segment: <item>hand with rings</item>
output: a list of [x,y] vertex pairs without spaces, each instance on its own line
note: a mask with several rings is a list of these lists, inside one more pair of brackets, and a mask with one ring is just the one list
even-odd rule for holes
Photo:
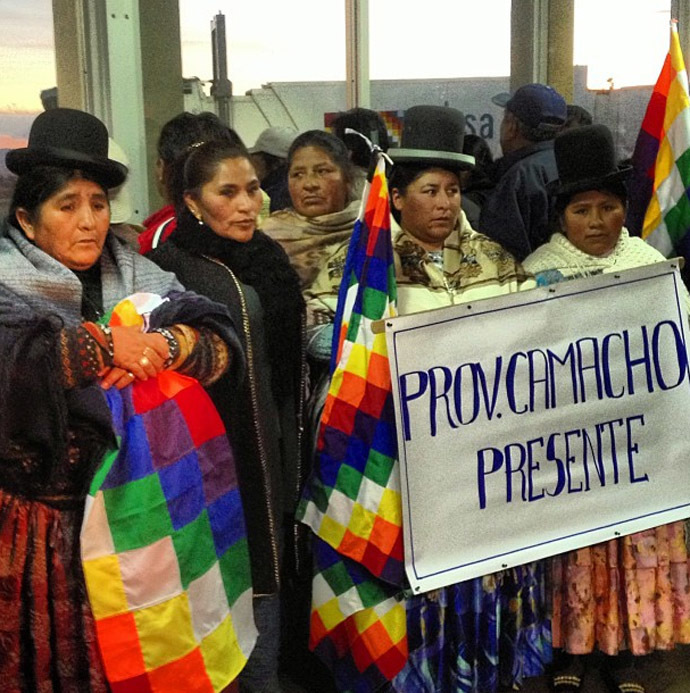
[[131,384],[136,379],[133,373],[118,367],[106,368],[100,373],[101,379],[100,386],[106,390],[113,386],[118,389],[122,389]]
[[150,375],[155,375],[160,369],[156,369],[153,374],[150,373],[150,366],[156,362],[156,361],[160,361],[160,357],[156,354],[154,350],[147,346],[144,349],[141,357],[138,362],[141,367]]
[[124,372],[120,374],[109,384],[119,383],[124,373],[131,374],[130,381],[134,379],[143,380],[156,376],[164,367],[165,362],[168,357],[168,345],[165,337],[158,333],[143,333],[136,327],[112,327],[114,353],[113,362],[115,366]]

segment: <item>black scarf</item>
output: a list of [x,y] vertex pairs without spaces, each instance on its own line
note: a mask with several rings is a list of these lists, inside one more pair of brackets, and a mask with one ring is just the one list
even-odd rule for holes
[[271,365],[273,393],[278,399],[295,391],[301,371],[302,347],[302,329],[305,305],[301,292],[298,275],[290,265],[287,255],[279,244],[258,229],[249,242],[239,242],[218,236],[210,227],[197,221],[186,208],[178,217],[177,227],[169,239],[178,246],[196,255],[206,255],[220,260],[234,273],[241,282],[250,286],[257,292],[264,312],[264,329],[267,353]]

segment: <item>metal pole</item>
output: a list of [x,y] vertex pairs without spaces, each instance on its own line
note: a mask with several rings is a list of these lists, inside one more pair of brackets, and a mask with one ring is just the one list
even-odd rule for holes
[[220,119],[232,128],[232,112],[231,108],[232,84],[228,78],[227,59],[227,45],[226,38],[225,17],[221,12],[213,18],[211,25],[213,60],[213,85],[211,91],[217,105],[217,113]]
[[[109,111],[111,136],[123,147],[129,157],[130,165],[128,184],[136,220],[143,220],[149,212],[149,193],[147,169],[146,135],[144,114],[145,110],[141,50],[141,30],[139,10],[139,0],[105,0],[106,13],[107,45],[99,45],[99,59],[107,62],[109,78],[109,91],[104,101]],[[97,84],[93,94],[99,90]]]
[[547,83],[561,93],[568,103],[573,99],[574,84],[573,67],[574,57],[574,0],[550,0],[548,15],[548,54]]
[[346,90],[347,108],[370,107],[369,52],[369,0],[345,0],[346,20]]
[[547,79],[548,54],[547,50],[548,42],[548,30],[549,0],[512,0],[511,7],[511,64],[510,87],[511,93],[524,84],[535,82],[546,83]]

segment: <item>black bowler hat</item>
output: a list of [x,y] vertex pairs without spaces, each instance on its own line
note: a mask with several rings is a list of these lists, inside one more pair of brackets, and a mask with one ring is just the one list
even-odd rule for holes
[[118,162],[108,158],[108,133],[104,124],[97,117],[82,111],[65,108],[56,108],[44,112],[38,115],[32,124],[27,147],[8,151],[6,158],[6,166],[12,172],[20,176],[36,166],[44,165],[83,170],[91,174],[106,188],[116,187],[125,181],[127,174],[127,168]]
[[455,108],[436,106],[421,105],[408,108],[405,113],[400,148],[390,148],[388,154],[395,164],[408,164],[437,166],[454,170],[464,170],[473,168],[475,164],[475,157],[463,153],[465,122],[464,114]]
[[622,181],[630,175],[632,167],[620,169],[616,166],[615,148],[611,131],[604,125],[598,124],[566,130],[555,137],[554,144],[554,152],[558,171],[559,181],[553,192],[558,195],[571,194]]

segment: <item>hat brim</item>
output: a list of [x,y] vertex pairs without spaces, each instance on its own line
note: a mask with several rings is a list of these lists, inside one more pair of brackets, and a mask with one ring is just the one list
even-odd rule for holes
[[452,170],[469,170],[475,167],[475,158],[470,155],[460,153],[431,150],[423,150],[399,148],[397,149],[390,149],[387,153],[394,163],[401,164],[405,163],[419,165],[427,164],[431,167],[435,167],[448,168]]
[[123,183],[127,176],[128,168],[122,164],[108,158],[92,156],[74,150],[48,147],[32,148],[27,148],[9,150],[6,155],[6,165],[9,170],[17,175],[22,175],[37,166],[52,166],[84,170],[92,174],[107,188],[116,187]]
[[264,147],[252,147],[247,150],[251,155],[260,153],[282,159],[287,159],[287,152],[282,152],[278,153],[274,150],[272,151]]
[[585,179],[563,184],[557,182],[554,187],[552,195],[556,196],[573,195],[582,192],[611,184],[622,182],[631,175],[633,168],[630,166],[607,175]]
[[492,103],[502,108],[505,108],[507,104],[511,97],[511,94],[508,92],[502,92],[495,95],[491,98]]

